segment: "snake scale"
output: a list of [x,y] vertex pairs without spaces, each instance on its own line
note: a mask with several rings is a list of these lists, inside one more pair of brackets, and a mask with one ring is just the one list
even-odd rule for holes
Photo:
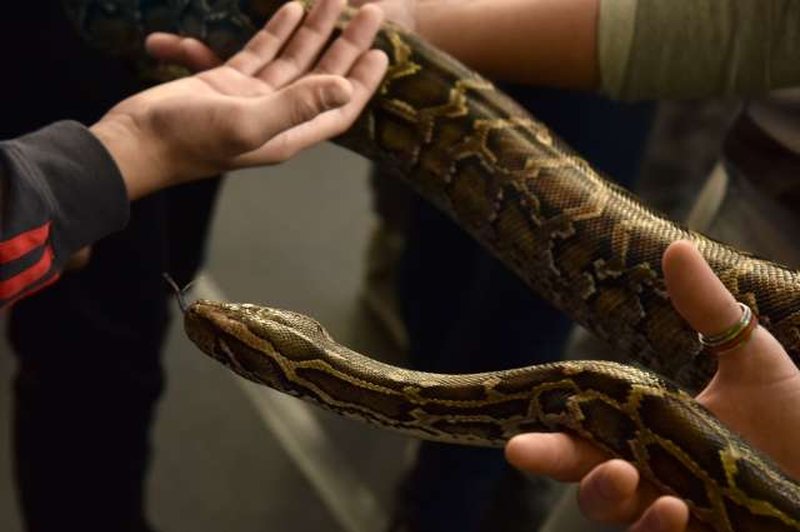
[[[198,347],[242,376],[342,414],[422,438],[473,445],[500,446],[512,435],[526,431],[569,431],[588,438],[615,455],[631,461],[658,486],[687,500],[694,516],[708,528],[720,531],[765,531],[800,530],[800,487],[767,459],[734,435],[672,381],[696,392],[713,371],[709,357],[701,357],[696,336],[672,309],[666,294],[659,258],[668,244],[677,239],[691,239],[736,298],[749,304],[797,362],[800,351],[800,274],[690,232],[645,207],[630,194],[604,179],[538,122],[485,79],[414,36],[386,24],[375,43],[388,54],[391,63],[383,85],[355,126],[335,141],[367,157],[393,165],[420,194],[446,212],[525,281],[537,293],[636,362],[669,379],[630,366],[598,361],[565,362],[473,375],[441,375],[416,372],[382,364],[337,344],[316,321],[299,314],[255,305],[197,301],[185,312],[185,330]],[[153,30],[166,30],[199,37],[224,57],[242,45],[282,0],[64,0],[68,12],[85,38],[100,48],[132,56],[141,55],[142,36]]]

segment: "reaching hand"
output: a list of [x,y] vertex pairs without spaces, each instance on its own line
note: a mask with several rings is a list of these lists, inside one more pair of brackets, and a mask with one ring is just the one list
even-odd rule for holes
[[[713,379],[697,398],[728,426],[771,457],[792,477],[800,477],[800,372],[774,337],[759,326],[746,343],[719,355],[719,368]],[[604,523],[633,524],[630,531],[673,532],[686,530],[689,520],[688,508],[681,499],[660,495],[653,486],[641,481],[638,472],[629,462],[612,459],[586,441],[563,434],[525,434],[512,439],[505,450],[508,460],[517,467],[563,481],[580,482],[579,504],[587,518]],[[741,311],[733,297],[716,277],[693,245],[687,242],[676,242],[668,248],[663,258],[663,267],[671,300],[676,309],[694,329],[707,335],[717,334],[739,320]]]
[[[153,33],[147,37],[146,48],[150,55],[164,64],[180,66],[188,69],[193,72],[198,72],[219,66],[223,62],[210,48],[203,43],[193,38],[164,33]],[[385,15],[386,20],[393,22],[408,30],[413,31],[416,25],[416,0],[350,0],[349,5],[353,7],[361,7],[369,5],[380,8]]]
[[211,175],[234,168],[282,162],[306,148],[343,132],[354,122],[381,81],[388,61],[382,52],[369,49],[383,18],[382,12],[372,5],[362,8],[339,37],[327,47],[335,23],[344,6],[342,0],[320,0],[306,17],[298,2],[286,3],[240,52],[223,64],[218,64],[214,55],[195,41],[160,35],[150,38],[149,47],[166,53],[188,49],[183,57],[196,67],[218,65],[213,69],[142,92],[118,104],[91,129],[106,146],[120,167],[131,199],[170,185]]

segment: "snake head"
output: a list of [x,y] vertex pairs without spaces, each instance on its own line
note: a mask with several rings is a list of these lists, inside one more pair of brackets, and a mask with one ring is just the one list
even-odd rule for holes
[[189,338],[205,353],[244,377],[288,393],[294,393],[287,380],[285,369],[295,360],[318,358],[322,354],[320,345],[329,345],[333,340],[318,322],[307,316],[294,312],[251,304],[229,303],[204,300],[199,300],[189,305],[184,314],[184,328]]

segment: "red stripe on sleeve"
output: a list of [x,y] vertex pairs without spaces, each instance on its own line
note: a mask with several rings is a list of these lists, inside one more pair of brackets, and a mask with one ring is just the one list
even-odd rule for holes
[[28,268],[4,281],[0,281],[0,300],[7,300],[17,295],[31,285],[41,279],[50,271],[53,261],[53,252],[51,247],[47,246],[44,250],[41,258],[34,264]]
[[30,252],[36,248],[43,245],[49,237],[51,222],[48,222],[37,228],[28,231],[6,241],[0,242],[0,263],[6,263],[17,259]]
[[45,280],[34,288],[15,296],[12,300],[5,302],[3,309],[6,309],[19,301],[35,294],[47,287],[53,284],[60,279],[60,272],[55,271]]

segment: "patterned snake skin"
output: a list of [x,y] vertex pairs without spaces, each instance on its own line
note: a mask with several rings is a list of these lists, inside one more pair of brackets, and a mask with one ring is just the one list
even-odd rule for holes
[[[369,158],[393,164],[426,199],[441,208],[527,282],[533,290],[618,349],[622,355],[696,392],[711,373],[710,357],[702,357],[695,335],[668,304],[659,258],[670,241],[690,238],[737,299],[749,304],[797,362],[800,351],[800,275],[690,232],[648,209],[629,194],[601,177],[543,126],[484,79],[421,40],[387,25],[376,42],[390,56],[390,68],[383,86],[356,125],[336,142]],[[631,461],[661,487],[689,501],[694,516],[716,531],[800,530],[800,488],[722,426],[688,396],[654,375],[611,363],[573,362],[471,376],[448,376],[417,373],[382,365],[334,343],[314,320],[293,313],[249,305],[196,302],[186,314],[186,330],[199,347],[247,378],[316,402],[332,410],[429,439],[494,446],[524,430],[570,430]],[[240,47],[282,0],[65,0],[67,10],[82,34],[95,45],[117,53],[140,57],[144,34],[164,29],[201,38],[223,57]]]

